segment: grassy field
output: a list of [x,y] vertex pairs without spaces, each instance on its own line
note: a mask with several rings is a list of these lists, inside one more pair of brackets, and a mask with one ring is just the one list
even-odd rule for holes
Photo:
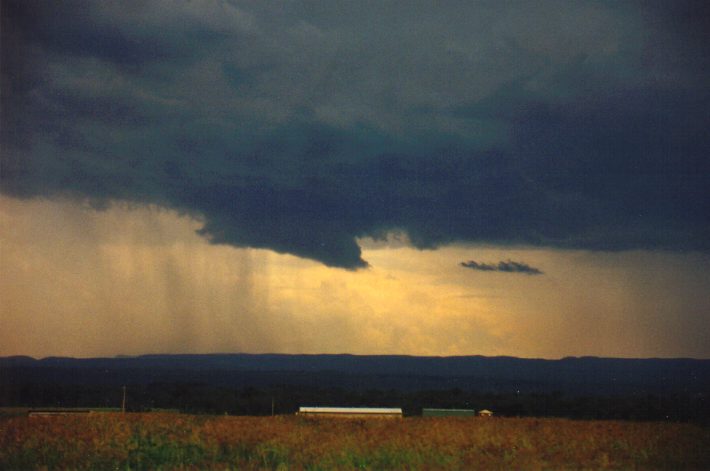
[[690,424],[516,418],[459,418],[353,419],[308,419],[291,416],[264,417],[198,416],[164,413],[138,414],[99,413],[83,416],[35,417],[0,417],[0,469],[297,469],[642,469],[710,469],[710,429]]

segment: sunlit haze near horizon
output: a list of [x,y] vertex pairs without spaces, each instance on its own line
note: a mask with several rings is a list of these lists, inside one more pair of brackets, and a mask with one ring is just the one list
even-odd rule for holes
[[156,353],[320,353],[508,356],[546,358],[573,356],[710,358],[710,21],[705,2],[482,1],[470,2],[251,2],[207,0],[134,2],[11,0],[2,2],[0,168],[0,355],[96,357]]
[[[328,353],[444,355],[504,355],[551,358],[588,355],[628,357],[708,357],[709,336],[704,317],[710,302],[699,294],[709,287],[703,275],[710,263],[707,256],[645,252],[606,253],[455,245],[437,250],[419,251],[396,241],[360,241],[371,267],[354,273],[271,251],[212,245],[194,233],[200,222],[159,208],[118,206],[101,212],[69,202],[27,201],[0,198],[1,207],[2,235],[3,280],[0,286],[0,333],[0,355],[61,356],[89,357],[152,353]],[[544,275],[474,272],[460,266],[459,261],[470,258],[493,261],[509,257],[540,267]]]

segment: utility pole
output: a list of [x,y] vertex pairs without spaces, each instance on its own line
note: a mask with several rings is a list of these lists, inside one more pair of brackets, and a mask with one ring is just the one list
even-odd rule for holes
[[123,390],[122,409],[122,413],[125,413],[126,395],[126,386],[124,385],[122,389]]
[[271,409],[271,413],[272,417],[274,416],[275,402],[274,396],[272,394]]

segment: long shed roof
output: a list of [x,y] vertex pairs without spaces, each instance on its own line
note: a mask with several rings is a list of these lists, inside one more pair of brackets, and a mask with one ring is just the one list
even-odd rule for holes
[[339,414],[402,414],[402,408],[376,408],[354,407],[299,407],[299,413],[316,413]]

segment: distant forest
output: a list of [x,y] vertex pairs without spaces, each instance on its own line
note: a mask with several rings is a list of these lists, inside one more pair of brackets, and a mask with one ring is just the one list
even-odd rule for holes
[[[710,405],[706,396],[677,394],[660,396],[651,394],[636,396],[570,396],[559,393],[528,393],[522,394],[480,393],[458,389],[407,392],[395,390],[348,391],[341,388],[294,387],[289,385],[261,388],[248,387],[240,388],[217,387],[198,383],[143,384],[127,386],[126,410],[140,412],[161,409],[175,409],[189,413],[249,415],[293,414],[302,405],[333,406],[365,406],[402,407],[405,415],[420,415],[422,408],[450,408],[489,409],[499,416],[565,417],[575,419],[663,420],[710,423]],[[1,387],[0,404],[13,407],[120,407],[122,402],[122,388],[86,385],[64,385],[53,383],[25,383]]]
[[245,355],[197,356],[151,356],[126,359],[58,359],[0,358],[0,407],[121,407],[125,385],[127,411],[171,409],[192,413],[246,415],[292,414],[301,406],[346,406],[401,407],[406,415],[420,415],[422,408],[443,408],[490,409],[498,416],[566,417],[576,419],[668,420],[710,424],[710,363],[706,360],[620,360],[616,359],[534,360],[474,357],[442,358],[334,356],[320,355],[303,357]]

